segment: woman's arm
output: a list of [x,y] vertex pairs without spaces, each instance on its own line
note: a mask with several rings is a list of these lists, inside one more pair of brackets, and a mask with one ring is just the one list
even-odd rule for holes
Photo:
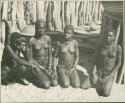
[[78,43],[79,42],[75,41],[75,60],[73,65],[72,68],[76,68],[77,65],[79,60],[79,54]]
[[51,43],[51,39],[49,37],[48,42],[48,67],[51,68],[52,66],[52,48]]
[[26,61],[18,57],[18,55],[16,55],[10,46],[11,45],[7,45],[6,47],[11,57],[19,64],[20,64],[32,67],[33,66]]
[[116,62],[115,66],[113,70],[115,70],[113,72],[117,71],[121,65],[122,54],[122,50],[120,45],[117,45],[117,52],[116,56],[117,54]]
[[30,38],[29,43],[29,47],[28,54],[29,52],[28,58],[28,60],[31,64],[33,61],[33,53],[32,49],[33,43],[33,38]]
[[58,58],[59,48],[58,46],[55,50],[53,61],[53,69],[56,70],[57,62],[58,59],[56,58]]
[[56,48],[55,49],[54,58],[58,58],[59,54],[59,50],[60,46],[61,45],[59,41],[58,40],[55,46]]

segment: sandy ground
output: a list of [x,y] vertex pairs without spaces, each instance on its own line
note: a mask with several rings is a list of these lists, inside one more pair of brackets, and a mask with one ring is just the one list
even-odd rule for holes
[[6,86],[1,85],[1,102],[103,102],[115,102],[113,101],[121,102],[125,102],[125,86],[123,85],[114,84],[113,88],[109,97],[104,97],[98,96],[95,89],[93,88],[91,88],[87,90],[83,90],[79,88],[77,89],[75,89],[71,87],[64,89],[66,88],[61,88],[60,86],[54,87],[52,87],[48,90],[43,89],[35,87],[34,85],[30,84],[27,86],[26,86],[16,83],[17,84],[13,84]]

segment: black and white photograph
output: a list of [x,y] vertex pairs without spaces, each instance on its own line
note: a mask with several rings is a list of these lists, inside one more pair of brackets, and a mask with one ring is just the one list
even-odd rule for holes
[[16,102],[24,102],[28,103],[35,102],[125,102],[125,59],[124,55],[125,51],[125,36],[124,23],[125,17],[124,12],[124,7],[125,1],[121,0],[117,1],[118,0],[0,0],[0,53],[1,93],[1,97],[0,99],[1,103]]

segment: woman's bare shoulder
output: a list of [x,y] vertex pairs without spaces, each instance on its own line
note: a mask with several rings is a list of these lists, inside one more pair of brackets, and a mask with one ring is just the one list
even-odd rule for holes
[[48,35],[44,35],[45,39],[47,40],[51,40],[50,36]]
[[31,37],[29,41],[29,43],[34,43],[36,39],[34,38],[36,37]]
[[120,45],[118,43],[117,46],[117,51],[120,52],[122,51],[122,49]]
[[74,45],[78,45],[78,44],[77,40],[73,39],[72,41]]

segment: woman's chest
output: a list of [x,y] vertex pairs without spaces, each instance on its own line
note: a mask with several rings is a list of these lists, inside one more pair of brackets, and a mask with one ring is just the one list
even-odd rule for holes
[[103,58],[113,59],[116,58],[117,52],[117,51],[116,47],[110,46],[112,47],[107,47],[101,48],[100,52],[100,56]]
[[47,41],[48,40],[39,39],[41,40],[35,40],[33,45],[33,49],[37,50],[46,49],[49,47]]
[[72,43],[65,43],[61,45],[60,50],[62,53],[74,53],[75,51],[75,45]]

